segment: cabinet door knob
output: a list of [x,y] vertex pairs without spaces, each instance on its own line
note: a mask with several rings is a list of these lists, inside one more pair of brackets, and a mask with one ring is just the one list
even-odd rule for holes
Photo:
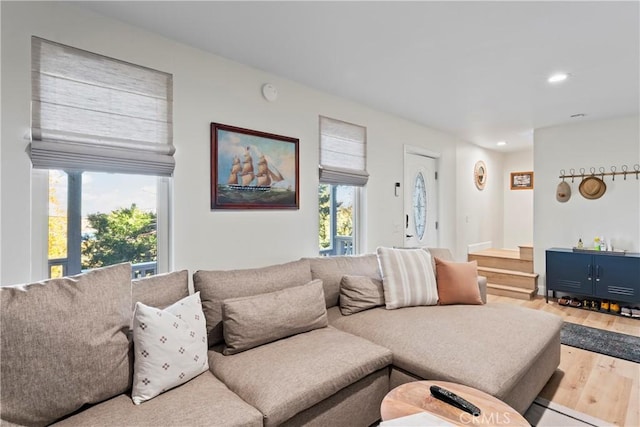
[[592,279],[592,265],[590,264],[588,264],[587,273],[587,279],[590,280]]
[[599,265],[596,265],[596,281],[600,281],[600,269]]

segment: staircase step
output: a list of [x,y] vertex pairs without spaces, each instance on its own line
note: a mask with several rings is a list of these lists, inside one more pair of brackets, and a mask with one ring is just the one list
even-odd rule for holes
[[530,300],[534,298],[537,293],[537,288],[533,290],[519,288],[510,286],[491,283],[487,283],[487,293],[493,295],[501,296],[505,296],[518,299],[526,300]]
[[520,258],[524,260],[528,260],[533,261],[533,255],[534,257],[533,250],[533,246],[529,245],[520,245],[519,248]]
[[531,290],[537,289],[537,282],[538,274],[534,273],[529,273],[518,271],[487,267],[478,267],[478,274],[487,277],[487,281],[495,284],[506,285]]
[[530,273],[534,273],[533,265],[533,261],[520,259],[519,251],[502,250],[490,249],[482,251],[468,254],[468,260],[471,261],[476,260],[479,267],[485,267],[503,269]]

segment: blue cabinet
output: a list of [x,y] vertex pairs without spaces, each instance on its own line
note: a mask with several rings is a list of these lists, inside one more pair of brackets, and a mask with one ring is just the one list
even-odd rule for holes
[[546,297],[548,302],[549,291],[553,294],[557,291],[583,296],[589,296],[616,301],[633,303],[640,302],[640,254],[630,253],[623,255],[617,255],[602,253],[594,253],[574,252],[570,249],[558,248],[554,248],[546,250]]

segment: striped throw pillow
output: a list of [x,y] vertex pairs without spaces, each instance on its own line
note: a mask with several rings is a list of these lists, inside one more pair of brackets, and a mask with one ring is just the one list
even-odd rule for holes
[[436,305],[438,301],[437,285],[430,255],[427,251],[420,249],[397,249],[380,247],[376,250],[383,282],[383,286],[386,309],[393,309],[402,307],[428,305]]

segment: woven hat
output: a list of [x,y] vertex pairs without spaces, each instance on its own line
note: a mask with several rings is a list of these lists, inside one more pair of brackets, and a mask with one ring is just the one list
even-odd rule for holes
[[558,202],[564,203],[568,201],[570,199],[571,195],[571,188],[567,182],[563,181],[558,184],[556,194],[556,198]]
[[581,195],[587,199],[595,200],[601,197],[605,193],[606,189],[606,185],[604,181],[597,177],[593,176],[589,176],[582,181],[579,186],[579,191]]

